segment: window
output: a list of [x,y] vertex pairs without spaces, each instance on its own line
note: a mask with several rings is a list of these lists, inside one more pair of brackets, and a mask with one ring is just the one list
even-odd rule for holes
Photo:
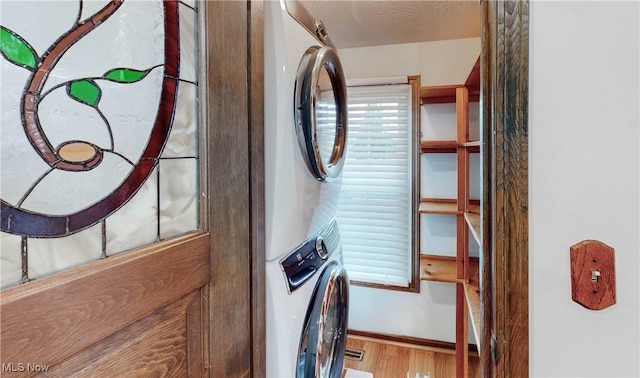
[[412,90],[412,84],[387,84],[383,85],[352,86],[348,88],[348,120],[349,128],[346,160],[342,174],[342,183],[337,217],[341,230],[345,264],[352,282],[368,285],[415,289],[418,274],[415,225],[417,224],[416,193],[416,177],[418,128],[414,126],[420,114],[413,114],[418,105],[413,95],[419,84]]

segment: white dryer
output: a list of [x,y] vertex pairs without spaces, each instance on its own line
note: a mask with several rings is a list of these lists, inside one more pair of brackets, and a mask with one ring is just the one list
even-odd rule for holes
[[[346,322],[348,281],[343,266],[338,227],[334,220],[340,187],[340,172],[344,162],[347,132],[346,85],[339,58],[321,23],[313,18],[298,1],[265,1],[265,204],[267,305],[266,309],[267,377],[289,378],[298,377],[341,377]],[[322,350],[322,355],[330,352],[334,362],[329,363],[316,354],[319,360],[311,364],[315,350]],[[313,310],[315,301],[326,302],[323,310]],[[305,318],[312,319],[310,325],[304,326]],[[333,324],[339,318],[344,327]],[[339,240],[335,245],[326,240]],[[304,368],[300,368],[300,361],[304,361]]]

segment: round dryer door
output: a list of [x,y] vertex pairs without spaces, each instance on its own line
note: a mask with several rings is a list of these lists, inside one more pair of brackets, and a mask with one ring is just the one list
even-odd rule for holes
[[327,265],[317,283],[307,312],[298,352],[298,365],[296,371],[296,378],[342,378],[343,360],[346,346],[348,311],[348,279],[344,266],[336,261],[332,261]]
[[315,178],[321,181],[329,181],[339,176],[343,166],[346,150],[347,128],[347,95],[345,79],[341,64],[336,51],[328,46],[321,47],[313,46],[306,51],[299,65],[296,79],[294,104],[295,108],[295,124],[298,141],[305,163]]

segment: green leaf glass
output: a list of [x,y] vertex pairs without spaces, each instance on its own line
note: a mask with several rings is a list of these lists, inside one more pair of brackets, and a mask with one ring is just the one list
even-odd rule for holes
[[35,69],[38,61],[37,55],[31,46],[21,37],[12,31],[0,25],[0,50],[3,56],[12,63],[26,68]]
[[148,73],[148,71],[142,71],[133,69],[125,68],[119,68],[111,70],[104,74],[105,79],[117,82],[124,83],[131,83],[139,81],[143,79]]
[[67,92],[69,96],[75,100],[86,104],[94,107],[98,104],[101,94],[101,90],[95,82],[88,80],[78,80],[70,83],[67,88]]

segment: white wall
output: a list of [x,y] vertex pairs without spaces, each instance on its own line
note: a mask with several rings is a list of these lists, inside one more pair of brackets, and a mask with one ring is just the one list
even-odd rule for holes
[[378,46],[372,47],[342,49],[338,51],[347,79],[414,75],[421,74],[421,85],[439,85],[464,83],[480,52],[480,38],[470,38],[468,39]]
[[[530,289],[530,375],[537,377],[640,377],[640,288],[639,273],[640,235],[639,91],[640,9],[639,2],[544,2],[532,1],[530,11],[530,98],[529,129]],[[597,239],[615,248],[617,304],[598,312],[586,309],[571,301],[569,259],[569,246],[585,239]]]
[[[422,281],[420,294],[351,286],[349,329],[455,342],[455,284]],[[480,52],[480,38],[458,40],[347,49],[338,51],[347,79],[355,79],[412,75],[421,74],[421,85],[459,84],[465,81]],[[422,131],[435,139],[455,139],[455,107],[444,105],[433,106],[432,113],[422,109],[423,126],[426,122],[438,123],[442,128],[436,129],[425,126]],[[429,239],[429,244],[443,254],[455,255],[455,221],[448,221],[445,216],[434,215],[431,223],[434,227],[422,238]],[[455,159],[453,169],[454,180],[441,179],[448,182],[437,187],[425,186],[422,191],[442,191],[451,193],[452,198],[456,196]],[[452,137],[432,134],[447,129],[453,131]],[[435,167],[433,174],[448,175]],[[475,339],[470,334],[470,341],[475,344]]]

